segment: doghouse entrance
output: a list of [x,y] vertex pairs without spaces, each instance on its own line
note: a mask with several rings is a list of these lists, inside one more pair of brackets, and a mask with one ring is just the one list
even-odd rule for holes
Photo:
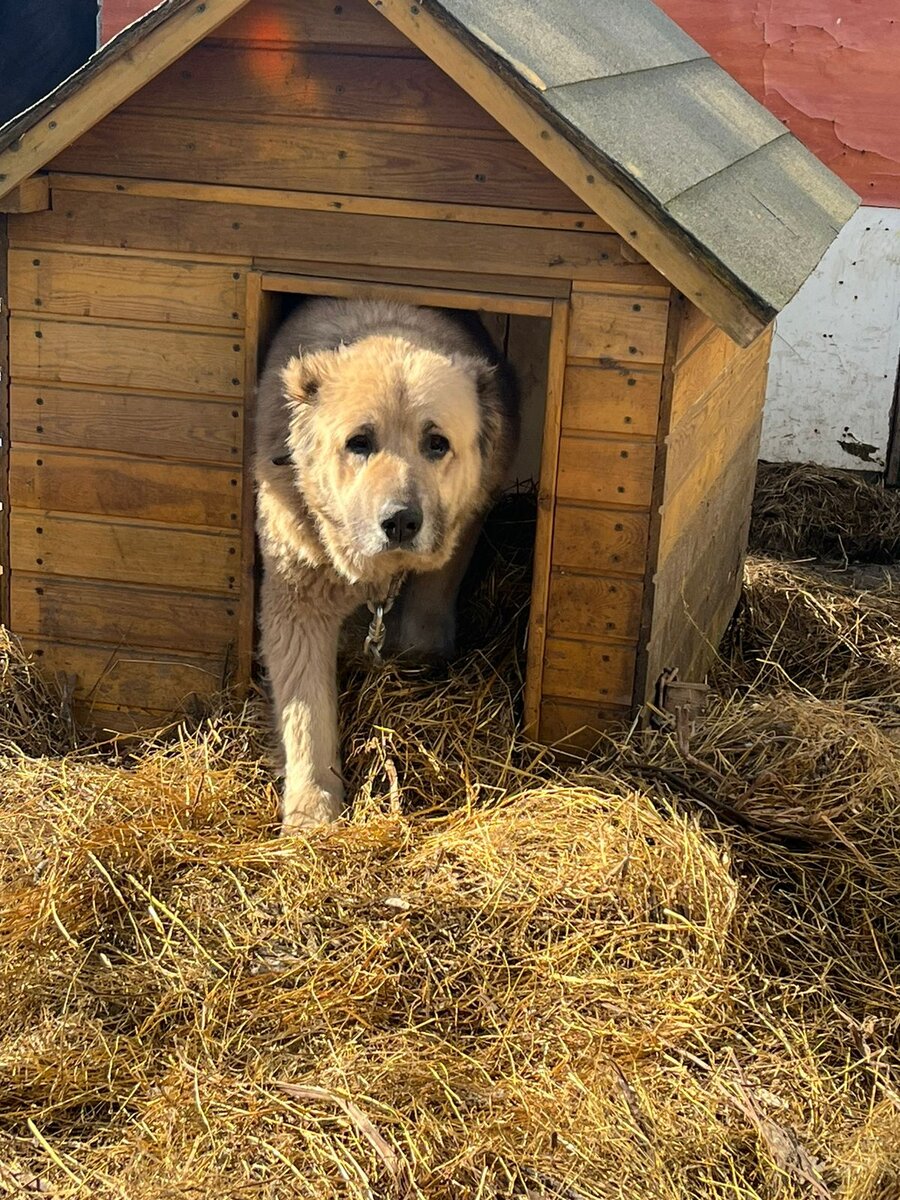
[[[357,299],[377,296],[422,306],[476,313],[499,351],[507,357],[516,371],[521,395],[521,438],[505,484],[511,487],[533,481],[538,485],[538,497],[534,581],[528,645],[528,681],[525,711],[526,724],[536,721],[540,702],[539,671],[552,527],[552,488],[543,486],[555,476],[559,418],[553,419],[562,385],[568,301],[564,298],[513,295],[421,286],[258,272],[248,274],[247,333],[248,415],[255,411],[255,388],[271,339],[285,317],[306,297],[323,296]],[[254,538],[252,466],[249,454],[245,494],[243,555],[244,601],[240,663],[241,680],[248,682],[252,668],[255,621],[255,543]]]

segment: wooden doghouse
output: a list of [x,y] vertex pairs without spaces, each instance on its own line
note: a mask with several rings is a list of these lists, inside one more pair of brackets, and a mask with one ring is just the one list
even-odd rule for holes
[[772,320],[804,280],[855,206],[857,199],[648,0],[418,0],[168,0],[108,44],[84,69],[0,133],[0,186],[6,218],[3,378],[2,617],[49,669],[77,676],[77,695],[103,727],[159,719],[192,694],[250,678],[254,623],[253,501],[246,451],[260,351],[287,294],[359,295],[375,286],[404,300],[490,313],[528,384],[524,455],[540,465],[539,517],[528,655],[527,723],[543,740],[634,713],[667,667],[689,680],[702,674],[739,597]]

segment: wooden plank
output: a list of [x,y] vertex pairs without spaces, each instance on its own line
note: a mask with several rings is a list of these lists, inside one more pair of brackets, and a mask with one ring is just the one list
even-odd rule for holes
[[299,5],[296,0],[254,0],[253,4],[232,17],[214,32],[216,40],[230,39],[265,45],[278,45],[304,43],[352,48],[352,53],[360,53],[369,48],[389,48],[396,52],[418,53],[408,40],[361,0],[343,0],[338,5],[332,0],[305,0]]
[[227,665],[223,657],[190,657],[161,651],[147,652],[119,649],[114,646],[81,645],[27,637],[22,639],[26,652],[34,655],[40,669],[48,673],[61,672],[76,675],[76,698],[109,706],[122,706],[130,710],[160,710],[173,712],[193,695],[208,695],[222,689],[227,681]]
[[676,365],[680,363],[695,347],[702,340],[717,326],[704,312],[691,303],[685,303],[683,312],[676,354]]
[[[75,74],[51,95],[52,100],[39,104],[34,112],[25,115],[20,133],[17,126],[9,132],[16,139],[0,155],[0,193],[5,194],[31,176],[93,125],[115,109],[137,90],[241,8],[248,0],[191,0],[166,12],[152,15],[114,44],[110,51]],[[139,40],[140,52],[133,55],[127,52]]]
[[11,582],[12,627],[18,634],[79,643],[102,643],[118,646],[181,651],[196,655],[222,655],[237,636],[237,606],[236,599],[121,585],[16,572]]
[[[252,455],[248,453],[245,458],[241,518],[240,569],[240,598],[236,684],[243,692],[250,687],[252,674],[254,643],[256,632],[257,576],[255,505],[255,486]],[[245,376],[246,382],[244,438],[248,448],[254,444],[254,418],[257,381],[263,368],[265,355],[274,335],[278,313],[275,294],[263,291],[261,275],[255,271],[247,275],[245,358]]]
[[[544,210],[474,204],[450,204],[324,192],[306,192],[282,189],[135,179],[115,176],[52,172],[49,177],[55,190],[96,192],[247,206],[283,208],[305,211],[341,212],[347,214],[390,216],[419,220],[610,233],[610,227],[593,213]],[[622,283],[640,283],[650,287],[660,277],[648,265],[637,271],[625,255],[628,248],[623,242],[619,251],[630,268],[622,274]]]
[[648,507],[652,490],[655,449],[654,444],[580,436],[563,435],[560,440],[557,492],[560,499],[586,502],[599,505],[618,504],[636,507]]
[[632,701],[635,710],[646,720],[643,704],[646,697],[649,654],[649,640],[652,634],[655,599],[656,570],[662,519],[662,502],[665,491],[667,454],[668,450],[665,435],[670,428],[671,404],[678,347],[683,333],[683,319],[688,303],[677,290],[671,297],[659,406],[659,417],[652,497],[651,498],[640,632],[638,638],[634,685]]
[[743,441],[748,430],[756,427],[764,400],[770,334],[745,350],[709,392],[705,403],[695,406],[688,420],[682,421],[670,437],[666,466],[666,485],[663,503],[658,560],[662,563],[695,510],[708,504],[710,494],[718,485],[724,465],[730,461],[732,446]]
[[617,708],[612,706],[602,707],[595,704],[573,703],[553,697],[545,697],[541,705],[541,727],[544,739],[549,744],[563,743],[566,750],[591,750],[604,732],[627,725],[630,718],[630,708],[623,706]]
[[649,517],[647,513],[612,510],[558,503],[556,513],[553,546],[553,566],[589,572],[644,575],[646,563]]
[[535,97],[526,98],[477,54],[475,49],[449,33],[434,14],[404,0],[369,0],[389,21],[487,110],[496,120],[593,210],[604,217],[636,251],[740,343],[746,345],[771,321],[771,312],[763,309],[735,283],[721,279],[698,255],[695,244],[645,203],[626,192],[618,182],[601,172],[584,153],[537,111]]
[[624,296],[620,290],[613,292],[585,292],[573,287],[571,303],[569,354],[570,358],[592,358],[639,363],[663,363],[668,315],[667,300],[643,297],[640,293]]
[[201,399],[171,399],[166,397],[57,388],[21,383],[11,388],[10,401],[11,438],[39,446],[54,446],[127,453],[138,452],[152,454],[154,458],[208,461],[234,465],[241,461],[243,404]]
[[328,277],[264,273],[260,284],[265,291],[293,294],[303,294],[354,299],[377,292],[378,296],[407,304],[490,313],[531,317],[550,317],[552,310],[552,301],[544,298],[489,294],[482,290],[471,292],[453,289],[444,289],[388,284],[381,284],[376,288],[355,281],[339,280]]
[[153,111],[161,115],[192,113],[202,116],[239,116],[342,120],[382,126],[408,125],[446,131],[492,132],[506,138],[505,132],[469,96],[428,60],[420,56],[405,58],[374,53],[364,55],[311,50],[306,46],[264,49],[246,45],[203,42],[143,88],[122,108],[130,113]]
[[720,330],[713,326],[704,338],[696,344],[692,351],[677,364],[674,372],[670,422],[670,428],[674,431],[689,415],[690,411],[704,400],[709,389],[727,369],[742,353],[741,348]]
[[11,319],[11,350],[16,380],[55,383],[95,384],[104,389],[149,390],[240,397],[243,387],[243,339],[237,336],[97,322],[21,317]]
[[15,510],[32,509],[102,515],[231,529],[239,528],[241,476],[238,469],[209,464],[197,465],[107,454],[28,446],[17,443],[10,453],[10,502]]
[[562,637],[635,641],[639,633],[643,584],[638,580],[610,579],[595,575],[576,574],[568,569],[555,568],[551,576],[548,609],[548,629],[550,635]]
[[545,656],[543,676],[544,694],[601,704],[630,705],[634,680],[635,651],[633,646],[611,643],[591,642],[548,636],[545,643]]
[[[279,259],[257,256],[253,260],[253,266],[262,271],[325,275],[330,277],[372,282],[377,284],[388,283],[486,292],[491,293],[568,299],[572,283],[566,278],[503,275],[491,273],[475,274],[469,271],[439,270],[423,270],[412,267],[371,266],[328,262],[314,263],[301,260]],[[628,281],[637,269],[615,262],[592,265],[591,272],[595,277],[612,280],[623,276]],[[626,244],[620,241],[617,248],[624,249]]]
[[311,122],[300,117],[284,120],[231,121],[226,115],[202,121],[190,116],[143,114],[118,111],[86,132],[77,142],[54,159],[54,170],[110,175],[118,174],[149,179],[344,193],[410,200],[581,211],[584,204],[516,142],[506,136],[472,138],[442,135],[409,127],[389,131],[347,122]]
[[[0,624],[9,627],[9,592],[10,558],[8,480],[8,469],[5,461],[9,442],[9,360],[9,321],[8,304],[0,302],[0,451],[0,543]],[[8,250],[7,227],[8,217],[0,213],[0,297],[7,296],[7,268]]]
[[46,210],[50,205],[50,186],[46,174],[41,174],[22,181],[15,189],[5,195],[0,200],[0,213],[16,214]]
[[9,252],[9,304],[14,311],[164,323],[213,326],[242,332],[244,317],[244,272],[227,265],[144,258],[136,261],[118,256],[20,249]]
[[28,512],[15,510],[10,517],[12,570],[125,583],[140,583],[162,588],[208,591],[223,594],[238,592],[239,537],[229,532],[132,523],[116,520]]
[[555,517],[562,403],[568,333],[569,305],[567,301],[554,301],[554,311],[551,320],[548,354],[545,413],[543,430],[528,637],[523,720],[524,727],[529,736],[540,737],[540,701],[544,690],[543,681],[545,646],[552,552]]
[[245,206],[236,211],[228,205],[113,194],[93,194],[63,191],[56,193],[53,211],[16,218],[15,245],[28,247],[45,243],[119,247],[167,252],[250,256],[284,261],[289,249],[291,259],[317,263],[351,264],[364,267],[404,267],[513,276],[552,277],[562,280],[589,278],[613,268],[631,269],[620,258],[621,239],[611,234],[561,230],[474,225],[426,220],[409,221],[390,217]]
[[658,368],[637,368],[628,363],[609,362],[597,367],[567,366],[562,421],[564,430],[600,433],[614,433],[635,436],[655,436],[657,432],[662,375]]

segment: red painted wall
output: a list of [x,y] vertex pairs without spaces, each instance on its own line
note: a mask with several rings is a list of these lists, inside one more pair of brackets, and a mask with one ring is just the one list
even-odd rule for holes
[[655,0],[659,5],[838,175],[859,193],[864,204],[900,207],[900,2],[896,0]]
[[100,44],[103,44],[129,24],[153,8],[159,0],[100,0]]
[[[656,0],[659,5],[818,156],[860,194],[865,204],[900,207],[900,0]],[[153,0],[101,0],[101,41],[105,41],[153,6]]]

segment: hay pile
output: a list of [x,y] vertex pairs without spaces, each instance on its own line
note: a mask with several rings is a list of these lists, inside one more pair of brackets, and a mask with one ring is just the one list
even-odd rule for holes
[[866,597],[783,564],[752,564],[746,605],[719,675],[720,694],[684,757],[666,734],[604,742],[586,765],[525,742],[515,732],[527,563],[516,551],[481,582],[465,627],[498,636],[436,682],[393,670],[345,679],[346,767],[357,801],[350,821],[302,840],[278,841],[264,715],[252,705],[116,755],[77,749],[52,692],[39,692],[14,644],[0,648],[0,713],[0,1194],[163,1200],[171,1197],[521,1200],[896,1200],[900,1195],[900,768],[895,667],[900,600]]

